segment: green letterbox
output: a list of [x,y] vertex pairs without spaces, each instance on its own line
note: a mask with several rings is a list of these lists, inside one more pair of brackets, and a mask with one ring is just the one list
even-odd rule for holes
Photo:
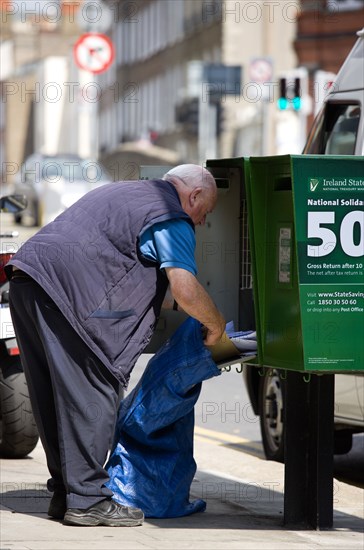
[[364,157],[302,156],[250,157],[246,170],[246,181],[253,274],[254,301],[258,342],[258,361],[261,365],[299,371],[316,371],[343,372],[364,370]]

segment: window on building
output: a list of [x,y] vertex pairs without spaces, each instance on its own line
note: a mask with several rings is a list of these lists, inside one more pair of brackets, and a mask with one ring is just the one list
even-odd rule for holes
[[116,62],[118,66],[124,62],[123,31],[123,25],[122,21],[119,21],[116,26],[114,32],[114,37],[116,53]]
[[160,6],[161,6],[160,10],[161,22],[161,41],[160,45],[161,49],[163,49],[167,46],[168,42],[167,38],[168,26],[168,14],[169,2],[165,2],[164,0],[159,0]]
[[155,10],[155,21],[156,25],[155,30],[156,28],[155,37],[155,50],[158,51],[161,49],[162,39],[163,34],[162,31],[162,12],[163,8],[161,0],[157,0],[153,5],[153,6]]
[[140,51],[140,46],[139,33],[137,28],[134,27],[130,29],[130,38],[131,48],[130,52],[131,56],[130,62],[136,62],[138,59],[138,55]]
[[142,23],[142,37],[140,37],[141,41],[141,47],[140,58],[144,59],[150,55],[151,48],[150,37],[150,27],[151,23],[150,18],[150,5],[148,5],[143,11],[141,15]]
[[131,60],[131,26],[126,23],[123,23],[122,29],[123,33],[123,39],[124,59],[125,63],[129,63]]
[[183,29],[185,25],[183,21],[185,5],[183,0],[155,0],[138,11],[137,25],[133,25],[131,21],[122,21],[118,24],[115,38],[117,47],[119,64],[122,64],[144,60],[153,55],[157,52],[173,44],[177,41],[183,38],[184,33]]
[[143,138],[147,138],[148,127],[149,123],[149,117],[150,113],[148,109],[149,103],[148,98],[150,89],[149,85],[149,81],[143,84],[142,89],[142,101],[139,108],[141,117],[141,121],[140,136]]

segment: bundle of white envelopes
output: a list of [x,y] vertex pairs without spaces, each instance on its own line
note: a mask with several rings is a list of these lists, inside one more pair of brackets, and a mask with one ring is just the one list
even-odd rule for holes
[[235,322],[231,321],[226,324],[226,333],[229,338],[234,344],[239,351],[243,354],[255,354],[257,348],[256,331],[235,331],[234,323]]

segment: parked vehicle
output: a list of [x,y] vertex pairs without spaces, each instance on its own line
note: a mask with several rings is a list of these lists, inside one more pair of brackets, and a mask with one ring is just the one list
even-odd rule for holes
[[[20,357],[9,308],[9,284],[6,278],[4,267],[12,256],[11,239],[18,236],[12,232],[0,234],[4,248],[0,253],[0,457],[7,458],[21,458],[29,454],[37,444],[38,434],[31,407],[27,385],[21,364]],[[0,212],[18,213],[26,207],[26,198],[21,195],[11,195],[0,198]]]
[[111,178],[100,163],[91,159],[84,159],[76,155],[66,155],[62,154],[51,156],[36,153],[28,157],[22,166],[17,176],[15,184],[15,193],[26,195],[28,202],[28,206],[24,211],[16,214],[15,219],[17,223],[24,223],[28,225],[41,226],[51,221],[59,214],[89,191],[101,185],[111,182]]
[[[364,155],[364,28],[358,34],[358,40],[340,70],[334,84],[314,122],[303,153],[319,155]],[[266,370],[264,373],[253,367],[247,365],[244,369],[244,378],[254,412],[259,415],[262,438],[265,454],[268,459],[283,461],[284,451],[284,424],[283,420],[284,402],[284,380],[277,369]],[[364,374],[348,374],[335,375],[335,428],[334,453],[341,454],[351,450],[353,434],[364,431]]]

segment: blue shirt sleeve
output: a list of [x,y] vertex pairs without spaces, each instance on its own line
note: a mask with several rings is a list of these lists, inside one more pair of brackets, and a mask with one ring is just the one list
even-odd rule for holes
[[154,224],[141,235],[139,248],[142,256],[149,260],[159,263],[161,269],[168,267],[177,267],[185,269],[194,275],[198,274],[194,255],[196,243],[193,229],[187,221],[182,219],[174,219]]

